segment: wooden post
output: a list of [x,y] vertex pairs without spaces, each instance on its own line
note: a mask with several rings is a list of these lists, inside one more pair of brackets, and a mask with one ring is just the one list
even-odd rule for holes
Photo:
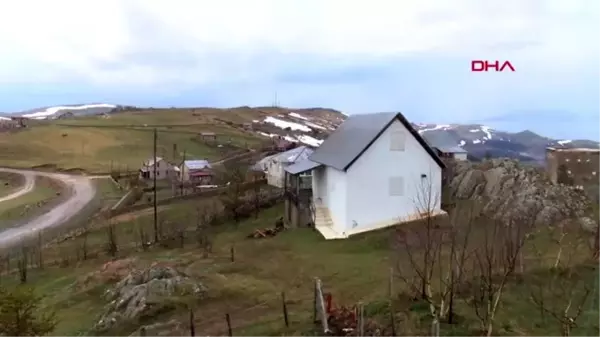
[[317,285],[317,279],[315,278],[313,290],[313,323],[317,323],[318,322],[317,313],[317,298],[318,294]]
[[394,294],[393,285],[394,271],[393,266],[390,270],[388,285],[388,292],[390,300],[391,301],[393,301]]
[[154,128],[153,143],[153,214],[154,220],[154,239],[155,243],[158,243],[159,239],[158,219],[157,210],[157,190],[156,185],[157,165],[156,161],[157,151],[157,130],[158,129]]
[[289,323],[287,307],[285,295],[285,292],[281,292],[282,306],[283,315],[286,328],[287,327],[289,327]]
[[190,336],[195,336],[195,328],[194,317],[194,313],[193,309],[190,308],[189,313],[189,320]]
[[232,332],[231,321],[229,313],[225,313],[227,314],[225,316],[228,329],[228,336],[233,336]]
[[231,262],[235,262],[235,250],[234,245],[231,245],[230,250],[230,256]]
[[362,302],[359,302],[358,307],[358,324],[359,335],[357,336],[364,336],[364,307]]

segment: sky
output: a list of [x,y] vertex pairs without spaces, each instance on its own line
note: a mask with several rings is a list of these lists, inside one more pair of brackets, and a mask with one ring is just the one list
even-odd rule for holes
[[[596,0],[221,0],[78,0],[21,0],[2,4],[0,21],[0,112],[15,112],[43,106],[99,102],[145,106],[214,106],[218,107],[279,105],[290,107],[324,107],[338,109],[348,114],[384,111],[401,111],[414,123],[481,123],[506,131],[532,130],[546,136],[569,139],[600,139],[600,2]],[[509,61],[515,72],[471,72],[471,60]]]

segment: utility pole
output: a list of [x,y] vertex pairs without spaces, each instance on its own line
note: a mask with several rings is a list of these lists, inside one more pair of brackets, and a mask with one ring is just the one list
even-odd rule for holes
[[186,150],[184,148],[182,163],[180,171],[180,187],[181,195],[183,195],[183,190],[184,192],[183,185],[183,179],[185,167],[186,154]]
[[157,202],[157,190],[156,186],[157,168],[157,140],[157,130],[158,129],[154,128],[153,147],[153,162],[154,160],[153,169],[153,198],[154,232],[154,240],[156,244],[159,240],[158,227]]

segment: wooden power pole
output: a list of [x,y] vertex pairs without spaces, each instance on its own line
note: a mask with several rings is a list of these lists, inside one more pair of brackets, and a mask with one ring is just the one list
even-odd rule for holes
[[[184,181],[183,175],[184,176],[185,165],[186,157],[186,150],[183,151],[183,155],[182,162],[180,172],[180,190],[182,196],[184,191],[183,185]],[[189,175],[189,170],[188,173]]]
[[156,244],[159,240],[158,226],[157,203],[157,190],[156,186],[157,168],[157,130],[155,127],[154,131],[153,144],[153,159],[154,163],[153,168],[153,204],[154,226],[154,240]]

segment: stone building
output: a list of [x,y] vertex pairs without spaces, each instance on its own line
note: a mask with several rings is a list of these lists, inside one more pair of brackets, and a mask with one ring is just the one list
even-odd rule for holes
[[598,176],[600,157],[600,149],[584,148],[558,148],[550,147],[546,149],[546,169],[551,181],[555,184],[560,183],[577,186],[598,185],[599,181]]

